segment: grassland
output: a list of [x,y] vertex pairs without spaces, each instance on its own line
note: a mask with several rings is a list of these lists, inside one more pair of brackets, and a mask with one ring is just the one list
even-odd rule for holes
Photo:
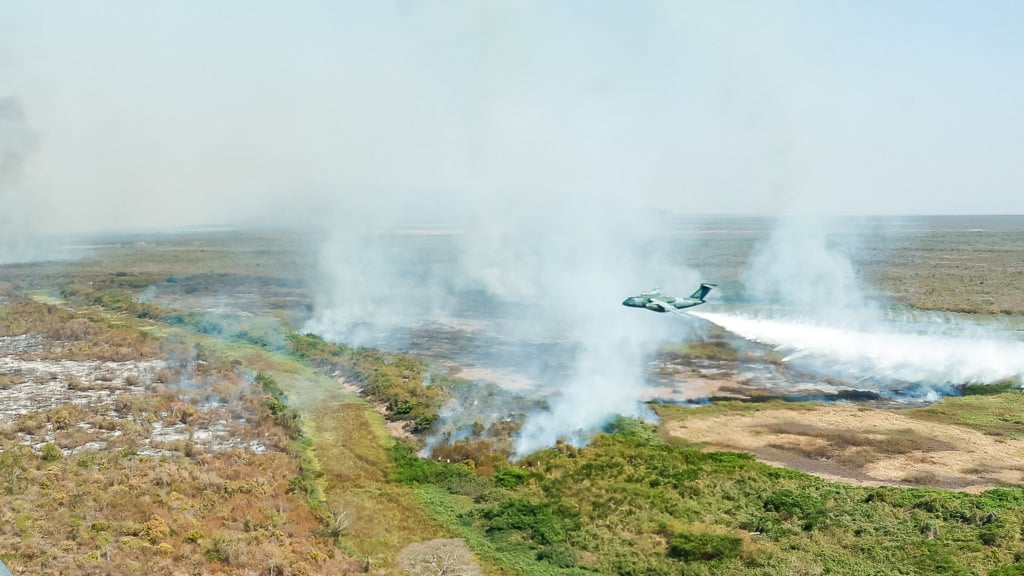
[[964,427],[978,431],[992,437],[1013,440],[1024,440],[1024,414],[1021,409],[1024,398],[1020,389],[992,395],[972,395],[948,398],[942,402],[908,411],[908,416],[925,421]]

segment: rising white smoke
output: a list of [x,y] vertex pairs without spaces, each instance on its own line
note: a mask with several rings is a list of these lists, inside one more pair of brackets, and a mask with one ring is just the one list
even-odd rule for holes
[[23,165],[31,144],[31,136],[20,100],[12,96],[0,97],[0,264],[30,260],[34,255],[29,200],[23,186]]
[[347,227],[332,232],[320,249],[316,315],[307,323],[305,330],[320,334],[329,339],[357,346],[378,346],[390,344],[396,330],[408,331],[413,326],[428,321],[444,321],[453,309],[456,297],[450,285],[455,271],[446,259],[458,257],[451,247],[453,238],[447,236],[423,237],[394,230]]
[[756,247],[743,277],[748,298],[763,305],[784,307],[810,317],[847,323],[876,318],[876,306],[866,298],[864,286],[856,271],[851,259],[850,236],[837,233],[843,229],[842,223],[834,219],[792,215],[779,220],[767,240]]

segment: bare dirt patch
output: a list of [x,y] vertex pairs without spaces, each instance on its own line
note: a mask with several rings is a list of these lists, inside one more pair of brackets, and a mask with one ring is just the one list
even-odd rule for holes
[[537,383],[524,375],[508,370],[494,369],[483,367],[461,367],[454,375],[461,379],[470,380],[479,380],[493,383],[504,389],[512,391],[527,391],[537,388]]
[[718,414],[665,423],[668,434],[704,444],[710,448],[746,451],[768,463],[799,469],[825,478],[866,485],[931,486],[974,492],[1005,484],[1024,483],[1024,441],[995,437],[962,427],[920,421],[897,412],[846,405],[828,405],[809,410],[774,409],[730,414]]
[[[407,420],[385,420],[384,427],[388,434],[399,440],[412,440],[416,437],[409,429],[414,422]],[[362,389],[354,384],[348,382],[345,378],[341,377],[336,380],[343,392],[358,395],[362,397],[369,402],[375,411],[382,416],[386,418],[388,411],[387,406],[382,403],[373,401],[362,394]]]

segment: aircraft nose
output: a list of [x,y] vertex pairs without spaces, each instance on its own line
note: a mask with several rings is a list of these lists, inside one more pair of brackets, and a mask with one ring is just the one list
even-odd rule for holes
[[625,306],[633,307],[636,306],[636,301],[635,297],[630,297],[625,299],[622,303]]

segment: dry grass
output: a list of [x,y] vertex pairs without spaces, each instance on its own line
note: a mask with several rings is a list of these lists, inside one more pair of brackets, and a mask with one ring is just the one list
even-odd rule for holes
[[956,445],[926,436],[919,431],[908,428],[883,430],[867,433],[863,430],[823,428],[818,426],[789,422],[780,422],[764,426],[765,434],[804,437],[815,441],[803,443],[796,442],[789,445],[777,444],[772,446],[782,449],[788,448],[806,457],[822,460],[834,460],[847,466],[862,467],[882,459],[897,455],[903,455],[915,452],[930,452],[956,450]]
[[[772,463],[796,468],[828,478],[873,485],[884,484],[905,485],[911,483],[974,491],[1005,484],[1019,483],[1024,465],[1024,440],[1010,440],[960,426],[919,420],[913,413],[857,408],[845,405],[792,406],[797,410],[778,405],[768,410],[727,411],[713,407],[678,411],[684,418],[674,419],[675,411],[659,410],[666,434],[718,448],[748,451]],[[986,470],[982,475],[964,471]]]
[[437,524],[426,517],[407,486],[390,483],[386,477],[391,465],[386,448],[392,441],[383,430],[383,419],[364,402],[341,402],[323,404],[309,415],[308,432],[314,440],[314,453],[323,474],[325,496],[330,506],[346,510],[351,523],[339,538],[345,549],[358,550],[360,554],[369,557],[373,565],[383,566],[394,565],[398,551],[411,543],[447,535]]
[[931,231],[906,237],[898,246],[869,246],[861,256],[866,277],[883,291],[893,295],[900,301],[917,308],[988,314],[1024,314],[1024,261],[1019,257],[1024,249],[1024,228],[1012,221],[988,218],[962,221],[936,219]]
[[[304,574],[344,574],[361,570],[361,564],[345,558],[321,532],[322,525],[300,494],[293,494],[289,484],[298,472],[288,436],[262,405],[262,392],[249,385],[247,377],[221,372],[215,386],[229,399],[226,406],[199,408],[183,394],[207,397],[213,390],[214,374],[192,382],[189,390],[167,388],[117,397],[117,417],[109,417],[103,405],[63,405],[48,411],[25,414],[0,430],[0,489],[4,494],[0,511],[0,548],[10,566],[33,573],[65,573],[88,574],[131,573],[174,574],[181,572],[211,574],[289,573]],[[230,421],[229,444],[201,443],[196,439],[214,421]],[[182,425],[185,436],[157,439],[154,435],[161,420],[164,425]],[[29,443],[52,442],[36,452],[23,445],[25,436],[34,439]],[[256,454],[245,447],[256,441],[269,450]],[[104,448],[98,451],[84,448],[102,438]],[[241,414],[243,419],[231,420],[231,414]]]
[[31,301],[20,301],[0,308],[0,337],[5,336],[35,335],[44,338],[42,357],[75,360],[131,361],[159,357],[159,342],[150,335],[131,325],[105,322],[99,318],[90,319],[87,313],[75,312],[54,305]]
[[0,512],[0,550],[13,551],[7,565],[33,573],[118,574],[134,573],[167,574],[186,573],[225,574],[266,573],[272,565],[287,573],[340,574],[358,567],[338,556],[325,541],[314,536],[320,525],[296,497],[287,494],[288,481],[294,474],[294,465],[286,455],[278,453],[256,455],[239,452],[197,457],[150,458],[106,452],[46,461],[21,447],[6,445],[2,464],[17,476],[4,475],[5,505]]
[[[161,346],[160,340],[140,330],[134,320],[108,312],[96,315],[26,300],[0,307],[0,335],[36,334],[42,351],[14,352],[15,357],[53,363],[51,372],[3,374],[3,387],[66,386],[68,398],[89,398],[90,392],[111,392],[80,404],[58,403],[54,408],[18,415],[0,426],[0,552],[11,569],[40,574],[270,574],[342,574],[360,571],[364,565],[341,554],[302,495],[292,492],[290,485],[299,472],[292,441],[263,405],[263,392],[251,384],[249,374],[236,363],[210,357],[191,340]],[[175,367],[164,372],[166,383],[148,383],[156,368],[140,369],[137,359],[170,356]],[[117,372],[94,360],[131,359],[135,369]],[[64,374],[72,366],[94,366],[93,372]]]

